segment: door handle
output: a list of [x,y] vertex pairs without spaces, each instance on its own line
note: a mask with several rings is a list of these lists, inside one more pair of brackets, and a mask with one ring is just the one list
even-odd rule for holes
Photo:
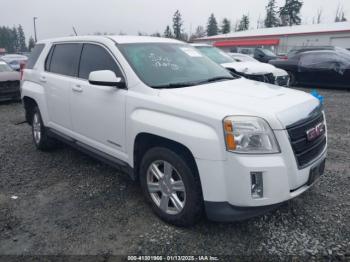
[[78,92],[83,92],[83,87],[82,89],[81,85],[74,85],[72,88],[73,91]]
[[40,76],[40,79],[39,77],[40,82],[45,83],[47,82],[47,80],[45,76]]

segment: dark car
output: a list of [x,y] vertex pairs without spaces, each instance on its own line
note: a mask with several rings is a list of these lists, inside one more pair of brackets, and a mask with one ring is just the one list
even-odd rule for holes
[[286,57],[292,57],[297,54],[304,52],[310,51],[327,50],[333,50],[337,49],[333,46],[304,46],[302,47],[296,47],[290,50],[287,55]]
[[257,48],[254,50],[254,54],[253,57],[257,60],[261,62],[267,63],[271,60],[277,59],[278,58],[276,54],[275,54],[271,51],[268,49],[261,48]]
[[20,73],[14,70],[4,61],[0,61],[0,101],[13,100],[20,100]]
[[291,85],[304,85],[308,86],[312,85],[316,87],[333,87],[350,88],[350,52],[344,49],[338,48],[332,50],[325,50],[311,51],[299,53],[285,60],[274,60],[269,62],[277,67],[285,70],[289,73]]

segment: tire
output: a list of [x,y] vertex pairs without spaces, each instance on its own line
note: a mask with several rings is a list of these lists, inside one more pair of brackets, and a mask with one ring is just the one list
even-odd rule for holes
[[288,74],[290,78],[289,85],[289,87],[292,87],[297,85],[298,84],[296,80],[295,74],[289,71],[288,70]]
[[[203,201],[200,182],[198,175],[190,166],[187,162],[184,157],[166,148],[160,147],[155,147],[146,152],[142,159],[140,167],[140,182],[142,190],[156,215],[166,222],[177,226],[181,226],[185,227],[194,225],[202,216],[203,212]],[[162,173],[163,177],[157,181],[156,173]],[[167,210],[164,209],[164,203],[167,203]],[[171,175],[169,176],[169,169]],[[156,165],[157,169],[154,168]]]
[[32,119],[32,126],[31,124],[32,130],[32,135],[33,141],[37,149],[44,151],[52,149],[55,145],[56,144],[54,139],[49,137],[47,134],[47,130],[44,125],[42,119],[40,111],[38,107],[33,108]]

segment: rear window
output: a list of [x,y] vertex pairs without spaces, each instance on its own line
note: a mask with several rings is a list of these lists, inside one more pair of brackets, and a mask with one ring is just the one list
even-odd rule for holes
[[37,44],[32,50],[26,65],[27,70],[28,69],[32,69],[37,61],[45,45],[43,44]]
[[72,43],[74,44],[59,44],[55,45],[52,55],[49,71],[55,73],[70,76],[76,76],[78,67],[80,54],[82,46],[82,44],[78,44]]

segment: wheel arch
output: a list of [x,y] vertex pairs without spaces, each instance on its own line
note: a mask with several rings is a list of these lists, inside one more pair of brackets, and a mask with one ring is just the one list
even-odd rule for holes
[[31,125],[32,125],[32,119],[35,107],[39,106],[38,105],[36,101],[32,98],[27,96],[24,96],[22,100],[23,100],[23,103],[25,111],[25,118],[28,124]]
[[[48,116],[47,104],[46,99],[44,87],[37,83],[29,81],[24,81],[22,85],[21,94],[22,92],[22,99],[24,103],[25,110],[30,109],[31,109],[34,104],[39,108],[44,124],[47,125],[49,117]],[[27,111],[26,114],[26,119],[30,124],[31,120],[28,121],[27,117],[30,117],[31,115],[27,115]]]
[[139,175],[139,169],[142,157],[150,149],[156,147],[164,147],[169,149],[173,151],[183,157],[190,166],[194,172],[199,178],[199,173],[195,158],[193,154],[190,149],[181,143],[161,136],[145,132],[137,134],[134,141],[133,154],[133,159],[134,173],[136,180]]

